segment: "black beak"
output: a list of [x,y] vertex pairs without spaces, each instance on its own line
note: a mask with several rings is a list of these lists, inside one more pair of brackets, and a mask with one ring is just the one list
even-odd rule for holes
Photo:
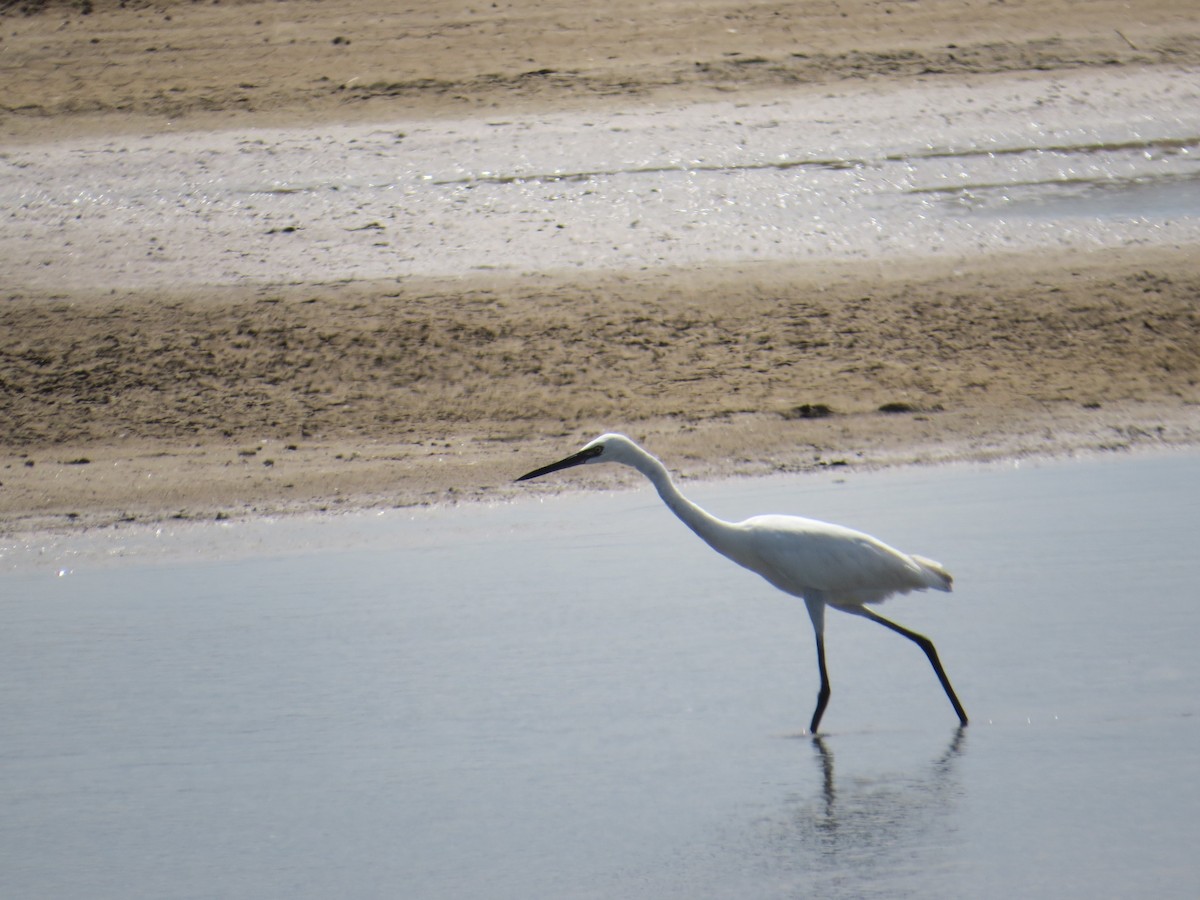
[[602,453],[602,447],[593,447],[585,449],[562,460],[539,468],[520,476],[516,481],[530,480],[550,473],[580,465],[585,463]]

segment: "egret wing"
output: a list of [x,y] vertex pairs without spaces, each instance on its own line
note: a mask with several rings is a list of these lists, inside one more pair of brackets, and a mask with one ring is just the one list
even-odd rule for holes
[[759,516],[741,523],[752,558],[739,562],[756,571],[778,588],[797,596],[819,594],[833,605],[856,605],[878,602],[894,594],[931,588],[949,590],[949,573],[931,561],[918,560],[862,532],[815,520],[789,516]]

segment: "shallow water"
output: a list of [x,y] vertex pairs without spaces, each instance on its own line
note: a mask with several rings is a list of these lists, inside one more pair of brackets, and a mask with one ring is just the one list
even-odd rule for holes
[[1200,505],[1200,457],[1166,455],[1038,465],[818,475],[687,486],[696,499],[729,519],[767,510],[802,512],[864,528],[903,548],[940,558],[957,576],[955,595],[918,595],[887,603],[884,613],[933,638],[973,722],[963,731],[918,648],[867,621],[832,614],[827,633],[833,695],[819,743],[803,735],[817,688],[811,631],[803,606],[711,553],[669,515],[649,489],[471,508],[188,527],[171,532],[119,531],[5,547],[0,585],[0,701],[6,733],[0,752],[0,895],[16,897],[808,897],[1194,897],[1200,889],[1196,813],[1200,799],[1196,510]]
[[[116,288],[381,279],[499,269],[517,272],[691,265],[752,260],[866,259],[1195,242],[1200,239],[1200,206],[1140,185],[1170,183],[1193,191],[1200,178],[1200,84],[1193,71],[1153,68],[1135,72],[1080,72],[1071,78],[1012,77],[971,82],[918,82],[885,91],[867,85],[665,108],[301,128],[120,137],[5,149],[0,158],[0,272],[10,286]],[[1083,189],[1108,200],[1082,208],[1057,201]]]

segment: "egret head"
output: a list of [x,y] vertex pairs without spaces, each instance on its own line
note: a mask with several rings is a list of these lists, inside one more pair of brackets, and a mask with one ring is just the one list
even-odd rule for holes
[[534,470],[519,477],[517,481],[529,480],[560,470],[586,464],[611,462],[632,465],[632,461],[641,451],[633,441],[623,435],[610,433],[592,440],[577,452],[566,458]]

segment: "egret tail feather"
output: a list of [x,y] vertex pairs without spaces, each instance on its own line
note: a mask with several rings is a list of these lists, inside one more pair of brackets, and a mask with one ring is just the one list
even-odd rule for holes
[[930,576],[929,587],[938,590],[948,592],[952,591],[953,577],[941,564],[933,560],[917,555],[911,555],[912,559]]

